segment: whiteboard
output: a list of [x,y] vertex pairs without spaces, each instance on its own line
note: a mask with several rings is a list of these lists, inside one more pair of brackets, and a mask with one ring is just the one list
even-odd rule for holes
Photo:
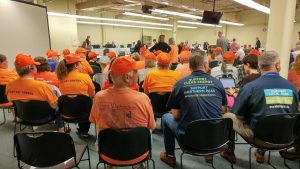
[[47,8],[44,6],[37,5],[25,2],[6,0],[0,0],[0,53],[8,57],[9,67],[12,68],[14,67],[14,63],[15,57],[18,53],[22,53],[29,54],[33,57],[40,56],[45,56],[46,51],[50,48],[50,40],[48,23],[47,12]]

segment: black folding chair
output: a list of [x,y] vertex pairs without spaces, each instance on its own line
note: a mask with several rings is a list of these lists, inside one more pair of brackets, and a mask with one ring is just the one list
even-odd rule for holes
[[[254,131],[253,142],[251,142],[245,138],[245,141],[251,145],[249,149],[249,168],[251,169],[251,148],[258,148],[269,152],[268,157],[268,164],[275,168],[270,162],[270,157],[271,151],[277,151],[282,150],[287,151],[287,149],[293,146],[294,142],[298,135],[299,127],[299,122],[300,118],[299,114],[286,114],[280,113],[282,114],[274,114],[265,116],[258,120]],[[284,164],[287,168],[291,168],[287,164],[284,157]],[[261,142],[269,143],[267,144],[273,146],[269,147],[271,146],[262,145]],[[258,139],[259,141],[261,143],[258,143]]]
[[[16,145],[17,157],[18,162],[18,166],[20,169],[25,166],[44,167],[52,167],[58,165],[68,165],[68,167],[60,167],[63,168],[70,168],[74,167],[79,168],[78,164],[82,161],[88,160],[89,164],[89,168],[91,168],[90,161],[90,157],[88,145],[75,145],[73,140],[70,135],[64,133],[56,132],[37,132],[33,133],[18,133],[14,135],[14,141]],[[83,155],[87,150],[88,159],[82,159]],[[66,164],[63,163],[66,162]]]
[[101,92],[101,85],[98,83],[94,81],[93,82],[93,83],[95,87],[95,93],[99,92],[100,90]]
[[[153,168],[155,169],[155,163],[152,158],[152,154],[151,135],[149,129],[142,127],[137,127],[130,129],[113,129],[111,128],[103,130],[99,132],[98,143],[99,149],[98,154],[99,152],[99,162],[97,165],[97,169],[99,168],[99,164],[104,163],[104,167],[106,168],[106,165],[119,166],[132,166],[147,161],[147,168],[149,168],[148,160],[151,160],[153,164]],[[135,163],[123,164],[116,164],[106,161],[103,157],[107,157],[111,159],[122,161],[128,161],[139,157],[148,152],[148,154],[145,158]]]
[[[167,92],[163,95],[158,94],[157,92],[152,92],[154,93],[149,93],[148,95],[151,101],[152,106],[154,113],[155,120],[157,119],[155,118],[160,118],[166,113],[170,111],[170,109],[168,109],[166,105],[168,101],[169,97],[171,93],[169,92]],[[161,124],[161,129],[162,127],[162,122]]]
[[[181,169],[183,168],[183,164],[182,159],[184,154],[188,154],[196,156],[200,156],[213,155],[218,153],[227,146],[227,143],[232,139],[231,135],[233,123],[231,119],[227,118],[219,118],[217,119],[205,119],[197,120],[192,122],[188,125],[183,139],[183,143],[179,143],[180,147],[182,151],[180,158],[181,165]],[[213,162],[212,160],[212,167],[215,168]],[[231,162],[231,168],[233,168],[233,164]]]
[[0,109],[2,109],[3,115],[3,122],[0,123],[0,125],[1,125],[5,124],[6,120],[5,110],[7,110],[8,113],[10,108],[11,109],[13,107],[12,104],[10,104],[8,100],[5,92],[6,88],[6,85],[2,85],[1,83],[0,88],[0,104],[4,104],[3,105],[5,104],[5,106],[0,106]]
[[[33,126],[41,126],[49,123],[55,120],[57,113],[56,115],[56,110],[51,107],[46,101],[30,100],[28,101],[16,100],[12,102],[15,109],[15,118],[14,135],[16,132],[18,123],[20,126],[20,132],[22,129],[21,125],[29,126],[31,127],[33,132]],[[15,145],[13,145],[13,154],[15,157]]]
[[[89,117],[92,105],[92,99],[89,97],[85,95],[63,95],[59,97],[58,102],[59,107],[59,111],[62,116],[64,121],[68,123],[82,123],[89,122]],[[97,133],[95,130],[95,135],[97,135]]]
[[[39,126],[47,124],[55,120],[57,113],[56,115],[56,110],[51,107],[48,103],[47,101],[30,100],[28,101],[16,100],[12,102],[15,108],[15,121],[14,134],[16,133],[17,125],[18,124],[32,127],[35,126]],[[19,118],[19,120],[16,119]]]

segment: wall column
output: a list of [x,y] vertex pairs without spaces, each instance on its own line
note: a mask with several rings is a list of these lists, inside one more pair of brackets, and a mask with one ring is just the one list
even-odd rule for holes
[[173,25],[172,36],[174,39],[176,43],[177,37],[177,19],[173,18]]
[[282,77],[287,78],[288,71],[289,67],[289,60],[291,45],[292,37],[294,26],[295,10],[296,4],[296,0],[271,0],[271,4],[270,6],[271,12],[269,17],[267,39],[266,46],[266,50],[273,50],[279,53],[281,65],[281,69],[280,73]]

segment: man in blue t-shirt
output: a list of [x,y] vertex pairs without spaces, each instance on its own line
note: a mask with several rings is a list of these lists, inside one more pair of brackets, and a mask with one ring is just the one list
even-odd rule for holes
[[[171,113],[167,113],[162,117],[164,136],[165,150],[167,151],[160,154],[160,159],[164,162],[170,166],[174,167],[176,163],[176,159],[174,154],[175,146],[175,137],[179,143],[183,143],[183,138],[185,134],[185,131],[189,123],[195,120],[202,119],[222,118],[222,114],[223,106],[227,105],[225,90],[222,85],[220,81],[205,73],[209,68],[207,61],[207,57],[204,51],[197,51],[193,52],[189,59],[190,69],[193,71],[192,74],[182,79],[176,83],[171,94],[168,102],[167,107],[171,109]],[[207,163],[212,161],[212,156],[207,156],[206,159]]]
[[[279,113],[298,113],[298,97],[297,90],[294,85],[279,75],[280,67],[280,62],[278,54],[274,51],[266,51],[263,55],[258,58],[258,62],[261,72],[261,77],[245,85],[241,90],[234,104],[232,111],[234,113],[225,113],[224,116],[233,119],[233,126],[234,130],[249,142],[253,141],[253,132],[255,128],[257,121],[264,116]],[[256,161],[260,163],[264,163],[264,155],[265,151],[258,149],[255,154],[256,156]],[[221,152],[221,156],[229,160],[235,158],[227,151]],[[266,145],[268,144],[260,140],[259,144]]]

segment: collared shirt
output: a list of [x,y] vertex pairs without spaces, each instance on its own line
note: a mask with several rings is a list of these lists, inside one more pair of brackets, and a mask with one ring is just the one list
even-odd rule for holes
[[178,122],[178,135],[184,135],[185,130],[187,126],[190,122],[196,120],[201,119],[222,118],[221,109],[222,105],[227,105],[225,90],[222,85],[220,81],[207,74],[202,71],[195,71],[190,75],[182,79],[176,83],[168,101],[167,107],[171,109],[180,109],[180,118]]
[[279,113],[298,113],[298,95],[297,90],[294,85],[285,79],[280,76],[277,72],[271,72],[263,75],[259,78],[245,85],[241,90],[234,104],[232,111],[240,118],[246,121],[254,131],[257,122],[259,119],[267,115]]

